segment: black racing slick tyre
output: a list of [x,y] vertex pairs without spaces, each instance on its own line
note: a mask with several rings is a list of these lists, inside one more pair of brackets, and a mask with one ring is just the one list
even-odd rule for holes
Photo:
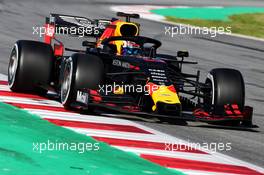
[[71,107],[72,103],[76,102],[76,101],[78,90],[87,89],[98,89],[99,84],[102,82],[104,71],[104,65],[101,59],[97,56],[88,54],[87,54],[78,53],[74,54],[70,57],[63,60],[61,68],[60,79],[61,88],[60,89],[61,103],[66,107]]
[[51,46],[45,43],[34,41],[22,40],[18,40],[15,44],[10,56],[10,59],[8,69],[8,82],[9,88],[13,91],[17,92],[34,91],[38,91],[43,88],[48,86],[50,82],[51,78],[52,71],[53,65],[53,51]]
[[218,68],[210,71],[208,75],[205,83],[210,87],[210,90],[206,92],[206,96],[204,100],[204,104],[207,110],[212,111],[213,111],[214,114],[219,115],[223,115],[224,113],[224,105],[229,104],[236,104],[238,105],[241,112],[244,108],[245,98],[245,87],[243,77],[241,73],[237,70],[224,68]]

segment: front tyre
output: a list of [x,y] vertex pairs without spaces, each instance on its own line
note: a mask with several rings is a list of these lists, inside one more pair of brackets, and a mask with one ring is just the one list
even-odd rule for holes
[[244,107],[245,99],[245,88],[244,81],[242,75],[238,70],[223,68],[218,68],[210,71],[208,75],[205,83],[210,87],[209,90],[205,92],[204,104],[205,108],[209,111],[213,111],[214,114],[219,115],[223,115],[225,110],[224,109],[224,105],[229,104],[237,104],[240,110],[243,111]]

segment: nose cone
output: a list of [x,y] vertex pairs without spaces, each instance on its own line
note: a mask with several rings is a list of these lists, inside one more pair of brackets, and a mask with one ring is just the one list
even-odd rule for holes
[[181,106],[181,102],[180,101],[177,93],[173,85],[169,86],[162,85],[160,86],[154,90],[151,91],[150,96],[151,96],[154,103],[152,109],[154,112],[157,108],[157,103],[162,104],[169,104],[167,105],[169,109],[173,110],[174,108],[174,106],[176,111],[179,108],[175,106],[179,106]]
[[162,102],[157,102],[156,107],[156,111],[160,114],[168,114],[177,116],[181,116],[182,107],[180,103],[172,104],[170,104]]

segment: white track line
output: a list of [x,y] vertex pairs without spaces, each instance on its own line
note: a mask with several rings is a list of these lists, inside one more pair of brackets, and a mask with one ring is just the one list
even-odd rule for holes
[[15,103],[28,104],[37,105],[53,107],[59,107],[63,108],[62,104],[61,104],[58,102],[51,100],[44,100],[40,99],[36,100],[37,99],[32,99],[20,97],[14,97],[4,96],[0,96],[0,101],[2,101],[8,103]]
[[189,175],[239,175],[237,174],[223,173],[209,172],[204,171],[200,171],[196,170],[196,171],[184,169],[175,169],[179,171],[180,171]]
[[[216,160],[216,157],[213,156],[209,154],[200,154],[188,152],[178,152],[174,151],[174,152],[169,151],[159,150],[144,148],[137,148],[131,147],[119,146],[111,145],[122,150],[130,152],[134,152],[138,154],[144,154],[161,156],[175,158],[180,158],[188,160],[192,160],[210,162],[219,163],[223,163],[222,160]],[[236,165],[240,165],[239,164],[232,162],[224,162],[224,164]]]
[[27,110],[34,114],[41,116],[42,118],[59,119],[70,120],[75,121],[79,121],[88,122],[86,121],[92,122],[99,123],[118,124],[124,124],[134,126],[132,122],[126,120],[113,118],[108,117],[104,117],[92,115],[84,115],[76,113],[72,113],[52,111],[45,110],[31,109],[24,109]]
[[[4,85],[0,85],[0,90],[3,91],[11,92],[11,91],[8,86]],[[1,75],[1,74],[0,73],[0,75]]]

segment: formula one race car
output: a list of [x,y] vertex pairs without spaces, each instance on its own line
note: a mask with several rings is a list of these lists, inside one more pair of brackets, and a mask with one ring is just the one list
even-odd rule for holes
[[[58,94],[62,104],[68,108],[76,108],[90,110],[97,108],[103,108],[125,114],[129,114],[158,117],[161,121],[175,121],[180,120],[189,121],[199,121],[221,125],[252,127],[252,118],[253,108],[245,105],[245,87],[242,75],[238,70],[223,68],[214,69],[210,71],[204,83],[199,81],[199,71],[195,74],[182,73],[182,64],[196,64],[198,63],[183,60],[190,55],[187,51],[178,51],[176,56],[158,53],[157,49],[162,45],[160,41],[139,35],[140,25],[134,22],[130,22],[130,18],[139,18],[139,14],[129,14],[118,12],[117,16],[126,18],[125,22],[115,18],[109,20],[99,19],[93,20],[83,17],[55,14],[51,14],[46,20],[44,42],[21,40],[17,41],[11,53],[8,71],[8,83],[11,90],[17,92],[38,92],[44,95],[51,89]],[[95,41],[83,41],[84,50],[65,48],[62,42],[55,38],[55,34],[64,34],[95,39]],[[64,51],[75,52],[68,56],[64,55]]]

